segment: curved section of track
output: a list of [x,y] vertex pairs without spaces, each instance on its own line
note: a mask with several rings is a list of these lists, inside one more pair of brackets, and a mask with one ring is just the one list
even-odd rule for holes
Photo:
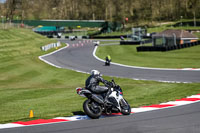
[[168,69],[170,70],[151,69],[124,67],[117,65],[114,64],[109,67],[105,66],[104,63],[96,59],[93,55],[94,45],[92,42],[88,43],[80,43],[78,40],[77,42],[73,41],[74,42],[67,42],[69,45],[69,47],[53,54],[43,57],[42,58],[50,63],[60,67],[63,68],[71,69],[84,72],[89,72],[93,69],[96,69],[100,71],[103,75],[119,77],[123,77],[135,79],[146,80],[164,81],[169,82],[200,82],[200,71],[182,70],[174,70]]
[[200,133],[200,102],[196,102],[198,103],[178,107],[158,110],[141,113],[135,113],[134,115],[126,116],[122,116],[98,119],[94,120],[88,120],[69,122],[60,123],[47,125],[34,126],[26,127],[22,127],[7,129],[0,130],[0,133],[103,133],[116,133],[114,132],[121,133]]

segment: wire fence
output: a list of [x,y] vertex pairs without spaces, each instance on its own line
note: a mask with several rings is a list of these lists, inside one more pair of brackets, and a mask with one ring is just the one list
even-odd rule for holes
[[4,29],[17,28],[33,28],[27,25],[14,23],[8,22],[4,23],[0,23],[0,29]]
[[153,36],[153,46],[176,46],[177,45],[177,41],[178,41],[175,35],[167,35],[163,34],[160,36]]

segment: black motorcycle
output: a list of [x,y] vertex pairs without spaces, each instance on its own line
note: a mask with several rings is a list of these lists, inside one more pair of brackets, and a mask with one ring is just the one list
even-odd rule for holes
[[106,95],[107,94],[97,94],[93,93],[89,90],[84,88],[79,88],[81,87],[76,88],[77,94],[79,95],[87,98],[83,104],[83,109],[86,115],[93,119],[98,119],[102,114],[103,113],[108,114],[117,113],[121,113],[124,115],[128,115],[131,113],[131,109],[129,104],[128,103],[123,97],[123,95],[122,90],[120,86],[115,84],[114,80],[111,81],[113,82],[108,82],[106,86],[108,87],[110,92],[109,91],[108,101],[109,101],[108,103],[104,103],[104,99]]
[[110,60],[106,60],[105,62],[105,66],[110,66],[110,62],[112,62]]

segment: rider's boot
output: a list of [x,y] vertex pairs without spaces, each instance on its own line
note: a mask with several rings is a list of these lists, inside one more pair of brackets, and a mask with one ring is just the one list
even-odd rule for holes
[[108,99],[109,96],[111,92],[110,89],[109,89],[104,99],[104,102],[105,106],[111,106],[112,104]]

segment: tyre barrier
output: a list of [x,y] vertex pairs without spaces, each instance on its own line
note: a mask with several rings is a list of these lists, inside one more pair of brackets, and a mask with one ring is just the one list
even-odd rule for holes
[[143,43],[142,41],[120,41],[120,45],[139,45]]

